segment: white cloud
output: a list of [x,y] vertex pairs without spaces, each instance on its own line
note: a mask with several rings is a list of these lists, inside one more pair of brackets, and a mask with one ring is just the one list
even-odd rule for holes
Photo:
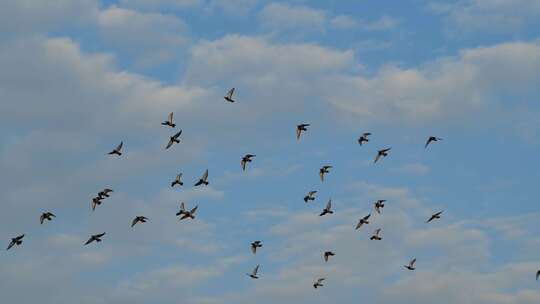
[[259,12],[258,17],[260,21],[265,28],[280,30],[296,30],[322,31],[325,29],[326,17],[326,12],[323,10],[316,9],[305,6],[292,6],[287,4],[277,3],[268,4]]
[[408,163],[410,164],[405,164],[393,170],[396,171],[408,174],[419,175],[425,175],[429,173],[430,172],[430,168],[426,165],[421,163]]

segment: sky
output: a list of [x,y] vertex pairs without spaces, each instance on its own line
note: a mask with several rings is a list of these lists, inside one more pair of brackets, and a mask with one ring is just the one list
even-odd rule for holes
[[[0,294],[7,303],[171,303],[204,304],[235,303],[354,303],[527,304],[540,302],[540,286],[534,275],[540,267],[540,238],[538,197],[540,130],[540,0],[279,1],[253,0],[49,0],[0,0],[0,238],[7,245],[12,237],[25,233],[24,243],[0,254]],[[182,200],[189,208],[198,205],[196,219],[180,221],[175,215]],[[106,186],[115,190],[94,212],[90,207],[91,199]],[[181,142],[165,151],[168,138],[182,128]],[[206,169],[210,170],[208,187],[192,187]],[[90,235],[107,232],[101,243],[82,246]],[[242,155],[256,154],[244,173],[239,165]],[[106,155],[122,140],[124,144],[121,158]],[[388,156],[373,164],[378,149],[393,147]],[[295,127],[302,122],[312,124],[297,141]],[[334,166],[322,183],[317,173],[322,165]],[[387,199],[382,214],[374,214],[373,201]],[[355,231],[358,219],[371,213],[371,223]],[[335,214],[318,217],[329,198]],[[234,86],[236,103],[224,102],[223,95]],[[370,141],[360,147],[356,141],[363,132],[371,132]],[[41,225],[38,218],[45,210],[57,217]],[[175,130],[160,124],[174,111]],[[170,188],[170,184],[181,171],[185,186]],[[263,245],[254,256],[249,247],[253,240],[261,240]],[[317,190],[316,199],[306,204],[302,198],[310,190]],[[442,219],[425,224],[431,213],[443,210]],[[130,227],[132,218],[145,215],[150,221]],[[258,281],[245,275],[260,263]],[[368,240],[376,228],[381,228],[382,241]],[[325,264],[321,254],[329,249],[337,254]],[[424,149],[429,135],[444,138]],[[314,280],[326,277],[323,288],[313,289]],[[402,267],[416,256],[416,271]]]

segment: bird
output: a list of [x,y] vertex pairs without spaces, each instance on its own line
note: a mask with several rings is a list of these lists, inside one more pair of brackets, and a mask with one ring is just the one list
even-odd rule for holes
[[233,100],[232,98],[235,91],[235,88],[231,88],[233,89],[230,89],[224,97],[225,100],[232,103],[233,102],[235,102],[234,98]]
[[540,276],[540,271],[539,269],[536,273],[536,279],[538,282],[538,280]]
[[199,180],[194,186],[206,185],[210,184],[208,182],[208,168],[203,174],[201,178]]
[[308,201],[313,200],[315,200],[315,194],[318,192],[316,191],[309,191],[307,195],[305,196],[303,200],[306,202],[304,203],[308,203]]
[[327,214],[333,214],[333,211],[331,209],[331,199],[328,200],[330,201],[328,201],[326,206],[319,215],[319,216],[323,216]]
[[361,147],[364,142],[369,142],[368,136],[372,134],[370,132],[366,132],[364,133],[359,137],[358,142]]
[[132,220],[131,227],[132,227],[138,223],[140,222],[143,223],[147,223],[145,222],[149,219],[147,217],[143,216],[137,216]]
[[331,251],[325,251],[323,255],[324,261],[327,262],[328,262],[329,258],[329,257],[334,256],[335,256],[335,253]]
[[369,215],[365,216],[359,220],[358,224],[357,224],[355,229],[357,230],[358,229],[364,225],[365,224],[369,224],[368,218],[369,219],[371,215],[372,214],[367,214]]
[[97,206],[101,204],[101,198],[99,197],[94,197],[92,200],[91,206],[92,210],[93,212]]
[[439,211],[441,212],[438,212],[432,215],[431,216],[426,222],[427,223],[428,223],[435,219],[439,219],[441,218],[440,216],[443,212],[444,211]]
[[298,139],[299,141],[302,131],[307,131],[307,127],[311,125],[309,124],[302,123],[304,124],[297,125],[296,132],[297,141]]
[[375,233],[370,237],[370,240],[382,240],[382,237],[379,236],[381,229],[379,229],[381,228],[377,229],[373,232]]
[[374,208],[377,213],[379,214],[381,213],[381,209],[384,208],[385,204],[383,203],[387,201],[385,200],[377,200],[374,204]]
[[258,264],[253,270],[251,274],[247,273],[246,274],[253,279],[258,279],[259,277],[257,276],[258,270],[260,265]]
[[175,180],[171,183],[171,187],[175,187],[173,186],[178,185],[183,186],[183,182],[181,181],[182,173],[180,173],[176,176]]
[[100,200],[104,198],[106,198],[110,196],[109,193],[112,192],[113,192],[113,190],[108,188],[106,188],[102,191],[98,192],[98,196]]
[[319,171],[319,175],[322,182],[324,181],[324,177],[326,173],[329,173],[329,169],[333,168],[333,167],[329,165],[324,165],[326,166],[321,167]]
[[322,287],[325,286],[321,283],[326,279],[324,278],[319,278],[313,285],[313,286],[316,290],[318,287]]
[[261,248],[262,246],[262,245],[261,241],[258,240],[251,243],[251,250],[253,254],[256,254],[257,248]]
[[166,121],[162,122],[161,124],[165,126],[170,126],[171,128],[175,128],[176,124],[173,123],[173,112],[170,112],[168,116]]
[[44,220],[52,221],[52,217],[56,217],[53,213],[49,212],[44,212],[40,217],[40,224],[43,224]]
[[86,242],[84,245],[87,245],[95,241],[97,242],[101,242],[102,241],[101,238],[106,234],[104,231],[104,233],[92,235],[91,236]]
[[123,140],[115,149],[108,153],[110,155],[116,155],[121,156],[122,154],[121,150],[123,146]]
[[169,138],[169,141],[165,149],[169,149],[174,143],[180,143],[180,140],[178,139],[182,133],[182,130],[181,130]]
[[391,146],[390,148],[386,148],[378,151],[377,155],[374,161],[375,164],[381,157],[385,157],[389,154],[387,153],[391,150]]
[[413,258],[409,263],[408,265],[404,265],[405,268],[409,270],[415,270],[414,263],[415,265],[416,259],[417,258]]
[[252,162],[252,158],[256,156],[257,155],[247,154],[246,155],[242,157],[241,162],[241,166],[243,171],[245,171],[247,163]]
[[425,147],[426,149],[431,142],[435,142],[443,139],[441,138],[439,138],[434,136],[430,136],[427,140],[425,144]]
[[15,245],[21,245],[23,243],[23,239],[25,235],[25,233],[14,238],[12,238],[6,250],[8,250],[14,246]]
[[180,209],[180,211],[176,213],[176,216],[181,216],[179,220],[187,219],[188,218],[195,219],[195,213],[198,207],[198,205],[191,209],[192,210],[187,211],[185,208],[184,202],[181,202]]

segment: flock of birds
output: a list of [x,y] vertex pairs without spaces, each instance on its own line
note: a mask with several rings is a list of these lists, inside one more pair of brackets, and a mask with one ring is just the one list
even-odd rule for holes
[[[195,219],[195,214],[198,208],[197,205],[188,210],[184,202],[180,202],[180,210],[175,214],[180,220],[191,219]],[[98,192],[91,202],[91,209],[94,210],[101,205],[102,201],[110,196],[113,189],[106,188]],[[175,144],[179,144],[182,130],[180,130],[170,137],[164,149],[169,149]],[[378,150],[373,162],[376,163],[389,155],[391,147]],[[296,126],[296,139],[300,140],[302,133],[308,132],[309,123],[303,123]],[[247,154],[242,157],[240,162],[242,170],[245,171],[248,163],[251,163],[256,155],[251,154]],[[22,245],[25,234],[22,234],[11,239],[7,249],[8,250],[15,246]],[[85,246],[95,242],[99,243],[106,234],[105,232],[92,235],[88,239],[84,244]],[[370,224],[371,212],[365,216],[361,217],[355,227],[355,230],[359,230],[362,226]],[[208,168],[193,186],[208,186]],[[41,225],[46,221],[52,221],[56,216],[52,213],[47,211],[41,214],[39,220]],[[325,176],[330,173],[331,165],[325,165],[319,169],[320,182],[324,182]],[[318,216],[330,215],[334,213],[332,210],[332,202],[331,198]],[[386,200],[380,199],[373,203],[374,209],[377,214],[381,214],[381,210],[384,208]],[[171,111],[166,120],[160,124],[164,125],[175,129],[176,125],[173,120],[173,113]],[[146,223],[149,219],[144,216],[136,216],[131,223],[131,228],[140,223]],[[107,155],[116,156],[122,156],[123,141]],[[357,140],[359,145],[361,146],[369,142],[369,137],[371,133],[365,132]],[[250,248],[253,254],[257,254],[257,249],[263,246],[262,241],[256,240],[251,243]],[[179,186],[183,186],[182,173],[179,173],[171,183],[171,187]],[[258,263],[251,272],[245,274],[253,279],[258,279],[260,266]],[[224,97],[224,100],[231,103],[235,102],[233,96],[236,88],[231,88]],[[315,196],[317,192],[313,190],[308,192],[303,199],[305,203],[315,200]],[[373,241],[378,241],[382,240],[381,233],[381,229],[377,228],[369,239]],[[427,148],[431,143],[443,140],[439,137],[429,136],[423,148]],[[403,266],[407,270],[414,271],[417,259],[413,257],[408,264]],[[438,211],[430,216],[425,223],[440,219],[443,211]],[[325,278],[321,277],[316,279],[313,284],[313,288],[323,287]],[[328,262],[330,258],[337,254],[332,251],[325,251],[323,254],[323,261]],[[540,269],[536,273],[536,280],[540,279]]]

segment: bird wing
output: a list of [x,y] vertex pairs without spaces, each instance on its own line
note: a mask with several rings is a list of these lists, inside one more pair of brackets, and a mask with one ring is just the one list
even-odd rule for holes
[[172,112],[168,115],[168,119],[167,119],[170,124],[174,123],[173,122],[173,112]]
[[121,149],[123,145],[123,140],[116,148],[116,149],[114,150],[119,152]]
[[320,170],[319,174],[321,181],[324,181],[324,171],[322,170]]
[[192,209],[191,208],[190,212],[192,216],[196,211],[198,209],[198,205],[196,206]]
[[87,245],[91,243],[94,239],[94,238],[92,235],[85,243],[84,245]]
[[204,173],[201,179],[204,181],[207,181],[208,177],[208,168]]
[[182,130],[180,130],[180,131],[176,133],[173,137],[174,139],[178,139],[178,137],[182,134]]
[[430,143],[431,143],[432,139],[433,138],[429,137],[425,144],[425,148],[427,148]]
[[414,266],[415,262],[416,262],[416,258],[414,258],[410,261],[410,265],[411,267]]
[[96,200],[92,200],[91,206],[92,210],[96,210],[95,209],[97,205],[97,204]]
[[380,159],[381,155],[382,154],[378,153],[374,161],[375,164],[379,159]]
[[230,99],[232,99],[233,93],[234,95],[235,88],[231,88],[233,89],[230,89],[227,93],[226,97]]
[[254,275],[256,275],[258,271],[260,265],[258,264],[254,269],[252,273]]
[[132,220],[131,227],[132,227],[136,224],[138,224],[136,223],[140,220],[138,219],[140,218],[136,217]]
[[375,235],[377,235],[378,236],[381,230],[380,228],[375,230]]
[[173,142],[170,138],[169,141],[165,149],[169,149],[173,144]]
[[99,238],[103,237],[103,236],[107,233],[103,232],[105,233],[97,234],[96,237]]
[[12,240],[9,244],[6,250],[8,250],[14,246],[15,244],[16,243]]
[[180,210],[183,211],[185,211],[185,206],[184,202],[181,202],[180,206]]
[[540,276],[540,270],[538,270],[536,274],[536,279],[537,281]]
[[326,278],[319,278],[317,281],[318,284],[322,283],[325,279]]
[[297,126],[296,133],[297,141],[300,137],[301,133],[301,129],[298,127]]
[[357,224],[355,228],[355,229],[359,229],[363,224],[361,220],[357,223]]
[[40,217],[40,224],[43,224],[43,222],[45,218],[45,217],[46,216],[44,212]]
[[316,191],[310,191],[309,194],[309,196],[312,196],[316,194],[318,192]]
[[369,214],[362,219],[364,220],[368,220],[369,219],[371,214]]
[[244,158],[242,158],[241,161],[241,166],[244,171],[245,171],[246,166],[246,162]]
[[331,201],[330,199],[327,203],[325,210],[326,208],[326,210],[330,210],[331,208]]

